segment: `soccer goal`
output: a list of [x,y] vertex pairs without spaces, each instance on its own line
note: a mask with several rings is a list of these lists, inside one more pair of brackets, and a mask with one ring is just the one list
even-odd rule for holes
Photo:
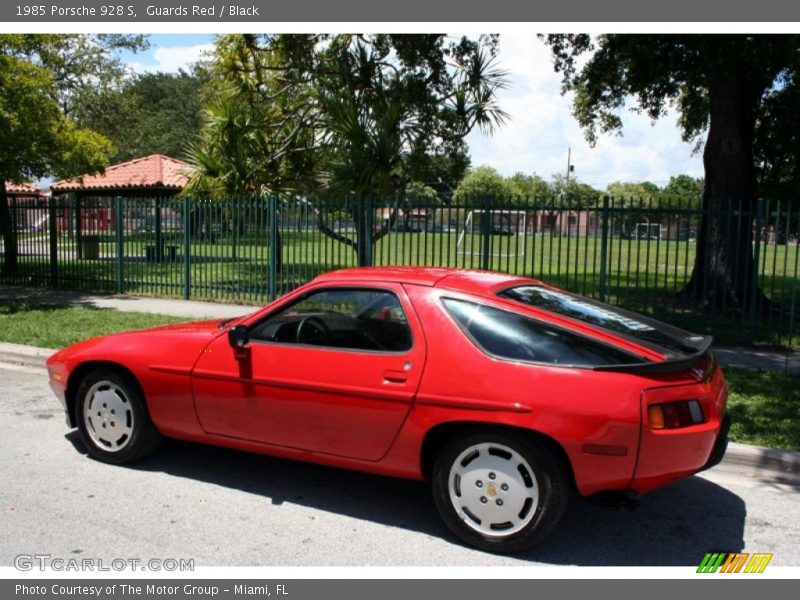
[[489,232],[490,256],[496,258],[508,258],[525,257],[527,244],[525,236],[527,232],[527,212],[522,210],[468,210],[460,230],[456,245],[456,252],[462,256],[477,256],[483,253],[483,237]]

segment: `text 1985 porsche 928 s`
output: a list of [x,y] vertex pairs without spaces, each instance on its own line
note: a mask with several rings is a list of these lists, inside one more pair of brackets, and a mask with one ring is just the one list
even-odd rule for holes
[[500,273],[432,268],[357,268],[328,273],[246,317],[166,326],[92,339],[61,350],[48,360],[50,383],[93,458],[116,464],[132,462],[152,452],[164,436],[397,477],[431,480],[437,510],[453,533],[468,544],[491,551],[512,552],[527,549],[553,531],[573,490],[586,497],[604,493],[638,495],[719,463],[727,444],[726,383],[709,350],[711,340],[629,312],[568,293],[535,280]]

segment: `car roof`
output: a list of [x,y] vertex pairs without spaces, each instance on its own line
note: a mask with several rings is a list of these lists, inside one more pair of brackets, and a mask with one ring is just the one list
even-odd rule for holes
[[481,295],[515,285],[534,282],[535,280],[512,275],[489,271],[435,267],[413,267],[396,266],[392,267],[361,267],[342,269],[326,273],[315,278],[315,282],[334,282],[345,283],[358,281],[404,283],[444,288],[456,291]]

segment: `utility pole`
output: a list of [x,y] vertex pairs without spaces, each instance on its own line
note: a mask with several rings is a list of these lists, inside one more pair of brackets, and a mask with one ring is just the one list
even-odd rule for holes
[[570,173],[574,172],[574,165],[571,164],[571,147],[568,147],[568,157],[567,161],[566,180],[566,187],[567,192],[569,187]]

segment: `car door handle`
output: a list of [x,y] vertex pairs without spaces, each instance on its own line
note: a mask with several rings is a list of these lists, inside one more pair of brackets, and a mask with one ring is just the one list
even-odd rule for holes
[[405,371],[386,370],[383,375],[384,379],[384,383],[401,384],[406,383],[408,379],[408,375]]

